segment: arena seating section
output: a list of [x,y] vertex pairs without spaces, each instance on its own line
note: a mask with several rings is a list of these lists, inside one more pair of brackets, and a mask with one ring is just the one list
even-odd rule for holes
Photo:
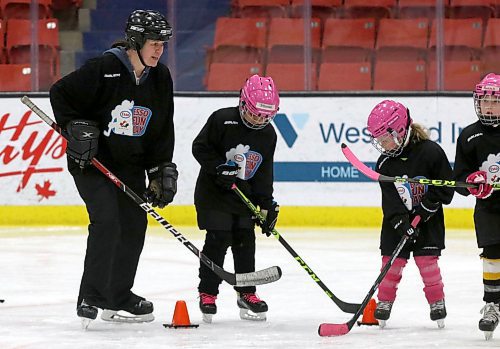
[[[177,91],[234,91],[240,88],[246,77],[256,73],[273,76],[281,90],[342,91],[397,90],[412,91],[441,89],[470,91],[473,85],[487,72],[500,72],[500,0],[443,0],[444,9],[436,9],[434,0],[310,0],[312,8],[304,7],[305,0],[198,0],[176,2],[175,15],[175,57],[164,54],[162,61],[172,58],[171,67],[176,73],[175,85]],[[32,30],[30,7],[31,0],[0,0],[0,72],[0,91],[31,91],[31,76],[36,73],[30,66]],[[83,50],[75,55],[75,68],[79,67],[89,58],[99,55],[117,39],[123,38],[123,29],[127,16],[139,6],[136,0],[97,0],[95,9],[90,10],[90,29],[83,33]],[[80,7],[82,0],[39,0],[38,17],[38,81],[40,91],[46,91],[60,76],[59,22],[53,15],[60,9]],[[140,0],[140,7],[167,12],[167,0]],[[443,33],[438,33],[436,15],[442,14]],[[437,47],[437,34],[443,37],[445,47]],[[443,79],[439,87],[436,77],[440,66]],[[305,24],[304,17],[312,19]]]
[[[273,76],[281,90],[343,90],[401,90],[405,91],[434,90],[438,88],[436,78],[439,59],[443,59],[443,79],[441,89],[470,91],[481,76],[490,71],[500,72],[500,0],[443,0],[444,6],[443,31],[444,47],[436,47],[437,29],[435,0],[312,0],[311,22],[304,27],[304,0],[233,0],[231,14],[217,19],[213,44],[207,51],[205,84],[208,91],[238,90],[248,75],[259,73]],[[304,51],[304,44],[312,49]]]
[[[31,52],[32,30],[30,6],[31,0],[0,0],[0,73],[2,77],[0,81],[0,91],[31,91],[31,75],[35,73],[31,68]],[[52,83],[60,77],[59,67],[59,31],[58,20],[52,16],[52,10],[73,6],[79,6],[81,0],[39,0],[37,29],[38,33],[38,81],[40,90],[48,90]]]

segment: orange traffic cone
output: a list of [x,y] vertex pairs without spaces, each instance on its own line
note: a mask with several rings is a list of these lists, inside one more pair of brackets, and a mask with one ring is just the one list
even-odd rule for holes
[[164,324],[164,327],[173,328],[196,328],[200,325],[196,324],[191,324],[185,300],[178,300],[175,306],[174,313],[171,324]]
[[362,321],[360,322],[358,321],[357,323],[359,326],[364,325],[372,326],[373,325],[378,325],[378,320],[374,318],[374,314],[376,307],[376,301],[372,298],[367,305],[364,310],[363,313]]

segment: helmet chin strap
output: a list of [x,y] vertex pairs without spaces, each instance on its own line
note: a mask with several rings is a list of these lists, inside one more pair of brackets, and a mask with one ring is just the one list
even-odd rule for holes
[[141,48],[139,48],[139,44],[137,42],[135,45],[135,49],[138,55],[139,59],[141,63],[144,67],[151,67],[147,65],[143,59],[143,58],[140,51],[141,51]]
[[412,128],[410,124],[410,128],[409,126],[406,136],[406,137],[403,144],[403,148],[407,146],[411,138]]

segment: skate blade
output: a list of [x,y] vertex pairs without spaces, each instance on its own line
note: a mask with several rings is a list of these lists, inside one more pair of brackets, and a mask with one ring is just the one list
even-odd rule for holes
[[440,320],[436,320],[437,325],[439,329],[443,329],[445,326],[444,319],[438,319]]
[[378,320],[377,318],[377,320],[379,324],[380,329],[382,329],[386,327],[386,320]]
[[242,320],[261,321],[266,321],[266,312],[258,313],[254,313],[247,309],[241,308],[240,309],[240,317]]
[[104,321],[119,323],[138,323],[151,322],[154,320],[154,316],[151,312],[150,314],[136,315],[129,313],[125,311],[116,311],[104,309],[101,315],[101,319]]
[[492,338],[493,334],[493,331],[482,331],[484,332],[485,340],[488,341]]
[[212,319],[214,314],[208,314],[202,313],[202,318],[203,322],[208,323],[212,323]]
[[93,320],[86,318],[81,318],[81,325],[83,330],[87,330],[90,324]]

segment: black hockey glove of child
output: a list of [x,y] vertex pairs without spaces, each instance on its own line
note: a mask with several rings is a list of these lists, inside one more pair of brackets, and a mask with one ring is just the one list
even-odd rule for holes
[[400,236],[407,236],[411,239],[410,240],[414,241],[417,239],[418,235],[418,228],[415,228],[411,226],[408,214],[405,214],[394,217],[390,222],[393,227]]
[[412,217],[420,216],[421,220],[421,222],[426,222],[438,211],[441,206],[441,203],[437,202],[436,203],[431,201],[427,198],[424,196],[418,207],[414,208],[411,212]]
[[66,154],[69,158],[74,160],[82,169],[90,164],[92,159],[98,153],[98,142],[100,131],[98,127],[98,122],[78,119],[70,121],[66,126],[67,142]]
[[164,208],[167,205],[172,202],[177,190],[177,184],[178,172],[174,163],[166,162],[147,170],[149,181],[149,185],[144,195],[149,203],[154,207]]
[[265,220],[263,224],[258,224],[260,225],[262,230],[262,234],[264,234],[269,237],[272,233],[270,232],[274,229],[277,222],[278,217],[279,213],[279,207],[278,203],[273,201],[272,206],[268,209],[261,209],[261,214],[264,216]]
[[239,168],[235,163],[227,163],[216,166],[216,171],[217,175],[215,180],[216,184],[226,189],[231,189],[232,185],[236,182],[237,177]]

